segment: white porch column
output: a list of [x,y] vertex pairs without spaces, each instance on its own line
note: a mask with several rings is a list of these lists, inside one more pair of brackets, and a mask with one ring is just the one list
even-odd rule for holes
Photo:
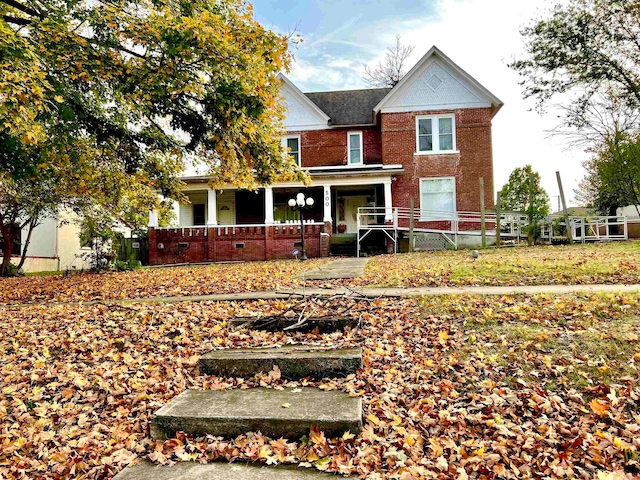
[[217,199],[215,190],[208,188],[207,193],[207,207],[208,211],[207,226],[213,226],[217,225]]
[[393,221],[392,186],[391,181],[384,183],[384,189],[385,211],[385,222],[389,222]]
[[332,216],[331,207],[331,185],[323,185],[323,222],[333,222]]
[[265,205],[265,224],[269,225],[274,223],[274,206],[273,191],[271,187],[265,187],[264,191],[265,191],[264,201]]
[[157,209],[152,209],[149,214],[149,218],[148,227],[151,228],[158,228],[159,224],[159,214]]

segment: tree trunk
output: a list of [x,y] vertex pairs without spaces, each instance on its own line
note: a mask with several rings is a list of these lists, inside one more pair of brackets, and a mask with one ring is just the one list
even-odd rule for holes
[[37,220],[32,219],[29,223],[29,227],[27,237],[26,237],[22,251],[21,259],[17,268],[19,272],[22,268],[26,259],[27,250],[29,246],[32,233],[33,230],[37,224]]
[[3,244],[4,242],[3,259],[2,263],[0,266],[0,277],[4,277],[8,275],[8,268],[11,260],[12,254],[13,244],[16,238],[17,238],[17,234],[10,234],[11,230],[6,228],[1,228],[2,232]]

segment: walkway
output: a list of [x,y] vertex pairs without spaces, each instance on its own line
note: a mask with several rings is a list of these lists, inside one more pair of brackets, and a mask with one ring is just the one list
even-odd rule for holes
[[490,286],[392,288],[346,288],[342,287],[326,289],[318,288],[295,289],[282,291],[250,292],[218,294],[195,296],[161,297],[102,301],[94,302],[83,302],[84,304],[97,303],[116,303],[120,304],[143,303],[170,303],[193,302],[259,300],[286,299],[292,297],[301,297],[305,295],[333,296],[338,295],[357,297],[373,298],[386,297],[410,297],[452,295],[526,295],[549,294],[556,295],[576,293],[640,293],[640,285],[541,285],[539,286]]
[[364,273],[364,269],[368,260],[367,258],[342,258],[331,262],[323,266],[303,272],[299,277],[308,280],[323,280],[346,279],[351,279],[361,277]]

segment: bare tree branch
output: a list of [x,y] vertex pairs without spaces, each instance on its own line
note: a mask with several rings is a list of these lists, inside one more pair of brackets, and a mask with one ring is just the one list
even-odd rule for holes
[[406,46],[401,44],[401,38],[398,34],[396,37],[396,45],[387,49],[385,60],[381,62],[373,69],[365,64],[364,69],[364,74],[363,79],[372,87],[393,87],[398,84],[405,74],[405,62],[414,50],[415,46]]

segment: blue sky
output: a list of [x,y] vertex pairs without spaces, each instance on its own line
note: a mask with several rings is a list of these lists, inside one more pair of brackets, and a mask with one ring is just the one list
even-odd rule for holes
[[556,207],[558,190],[554,172],[560,169],[567,197],[572,198],[572,191],[584,174],[581,163],[585,156],[584,152],[567,150],[564,139],[547,135],[559,122],[553,111],[543,117],[532,111],[534,103],[522,99],[518,75],[506,66],[511,59],[522,55],[523,45],[520,29],[552,4],[552,0],[378,0],[254,0],[254,12],[257,20],[266,27],[281,32],[297,31],[305,40],[294,48],[295,62],[287,76],[303,91],[320,91],[366,87],[362,77],[364,64],[374,65],[383,58],[386,48],[394,44],[396,35],[401,35],[403,43],[416,47],[408,62],[410,69],[434,44],[505,103],[493,122],[494,179],[497,190],[504,184],[513,168],[530,164],[541,173],[543,185],[551,197],[552,207]]

